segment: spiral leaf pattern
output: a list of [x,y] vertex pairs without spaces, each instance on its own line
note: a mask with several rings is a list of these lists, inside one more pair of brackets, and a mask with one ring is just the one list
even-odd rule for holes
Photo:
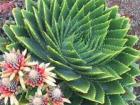
[[[138,66],[134,62],[140,57],[140,52],[132,48],[137,41],[137,37],[127,34],[130,27],[129,19],[125,17],[121,17],[118,12],[118,7],[116,6],[108,8],[104,0],[38,0],[37,4],[30,0],[25,0],[26,8],[21,10],[17,8],[13,9],[13,13],[16,23],[15,25],[4,25],[4,29],[10,41],[10,44],[6,46],[5,50],[9,50],[13,47],[17,47],[21,46],[28,49],[34,56],[42,60],[47,62],[51,62],[56,68],[55,72],[56,72],[58,76],[63,82],[64,87],[71,89],[67,90],[72,93],[69,95],[72,105],[119,105],[129,105],[126,103],[130,100],[134,100],[135,96],[132,91],[133,90],[133,86],[136,82],[135,77],[140,74]],[[1,50],[5,49],[2,46]]]

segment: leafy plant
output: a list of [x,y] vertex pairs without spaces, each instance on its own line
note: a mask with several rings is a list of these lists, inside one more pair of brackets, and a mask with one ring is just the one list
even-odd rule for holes
[[[138,35],[139,38],[140,36],[139,37],[140,33],[140,21],[139,16],[140,18],[140,13],[139,9],[140,1],[138,0],[133,1],[135,0],[107,0],[107,1],[109,5],[109,6],[118,5],[120,8],[120,13],[121,15],[129,17],[131,20],[131,25],[132,23],[130,30],[130,32],[129,33]],[[135,46],[136,49],[139,49],[140,47],[140,41],[138,41]]]
[[106,5],[105,0],[38,0],[36,4],[31,0],[25,0],[26,9],[14,9],[13,14],[17,25],[4,25],[3,28],[9,39],[1,38],[1,45],[0,49],[3,51],[9,50],[14,47],[17,48],[27,48],[34,57],[43,61],[52,63],[52,65],[56,67],[55,73],[59,76],[61,84],[64,89],[65,93],[70,99],[73,105],[119,105],[127,105],[127,102],[136,98],[133,92],[133,86],[136,82],[135,81],[135,76],[139,75],[140,73],[138,65],[134,63],[140,57],[140,52],[132,48],[137,41],[139,39],[135,36],[128,35],[127,33],[130,27],[129,19],[124,17],[120,17],[118,11],[118,7],[116,6],[109,8]]

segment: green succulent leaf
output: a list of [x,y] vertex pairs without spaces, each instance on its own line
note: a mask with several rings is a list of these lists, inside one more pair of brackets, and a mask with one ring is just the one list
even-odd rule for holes
[[110,82],[103,84],[102,85],[107,95],[108,94],[112,95],[115,94],[124,94],[125,92],[125,90],[124,89],[118,81],[112,81],[114,82]]
[[83,93],[87,93],[90,87],[90,82],[88,80],[84,79],[79,79],[74,81],[68,82],[68,85],[76,91]]
[[130,86],[133,90],[133,88],[136,83],[135,78],[136,76],[140,75],[139,67],[134,62],[140,58],[140,52],[134,49],[133,46],[138,40],[137,36],[128,35],[128,31],[130,27],[129,18],[118,16],[118,6],[111,7],[107,7],[105,0],[37,0],[37,3],[33,0],[25,0],[25,9],[21,9],[17,8],[13,9],[13,13],[16,24],[14,25],[7,25],[5,24],[3,28],[7,36],[6,38],[0,37],[0,50],[3,52],[10,49],[15,48],[24,48],[28,49],[31,54],[37,59],[42,60],[46,62],[50,62],[55,68],[54,72],[56,73],[60,80],[60,81],[64,83],[61,87],[68,87],[68,89],[63,89],[67,91],[70,89],[71,94],[68,96],[72,102],[71,105],[119,105],[127,105],[128,101],[134,100],[135,96],[132,91],[129,91]]
[[62,69],[57,69],[56,73],[62,78],[67,81],[71,81],[81,78],[81,76],[73,71],[74,70],[70,70],[69,68],[66,68]]

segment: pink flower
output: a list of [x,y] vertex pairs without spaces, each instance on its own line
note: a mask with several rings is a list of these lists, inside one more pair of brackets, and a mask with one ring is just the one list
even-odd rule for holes
[[18,101],[17,100],[15,95],[17,91],[18,87],[18,85],[16,84],[18,84],[16,80],[14,80],[10,81],[9,78],[2,78],[0,82],[0,95],[1,93],[0,99],[4,99],[4,101],[5,105],[8,103],[8,99],[10,98],[10,103],[11,105],[16,104],[14,105],[19,105]]
[[65,98],[64,97],[62,92],[59,87],[57,87],[51,90],[49,90],[48,95],[48,97],[50,101],[52,104],[53,105],[64,105],[64,103],[71,103],[69,99]]
[[8,53],[6,51],[5,54],[2,56],[4,57],[4,61],[2,63],[1,61],[1,66],[3,70],[2,73],[2,77],[9,77],[10,79],[10,81],[14,79],[16,76],[20,81],[20,83],[23,89],[26,89],[24,83],[23,79],[24,73],[25,72],[30,71],[30,66],[37,64],[34,62],[29,62],[30,58],[29,60],[30,56],[28,56],[26,57],[27,50],[24,50],[21,54],[19,50],[15,51],[17,50],[14,49]]
[[48,63],[46,64],[42,63],[39,65],[34,66],[34,67],[28,74],[26,82],[27,84],[33,87],[40,87],[40,88],[45,84],[47,84],[49,86],[56,86],[55,83],[56,82],[54,78],[57,76],[55,74],[51,72],[54,68],[55,67],[49,67],[50,64]]
[[42,92],[37,91],[34,97],[32,97],[32,99],[30,101],[29,105],[48,105],[49,102],[46,96],[47,95],[42,95]]
[[46,99],[42,96],[37,96],[33,98],[31,103],[28,105],[48,105],[48,103],[47,99]]

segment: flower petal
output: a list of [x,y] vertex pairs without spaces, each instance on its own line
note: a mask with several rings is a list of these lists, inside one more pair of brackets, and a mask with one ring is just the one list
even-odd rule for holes
[[10,81],[12,81],[15,77],[15,73],[12,73],[11,77],[10,75]]
[[23,56],[26,56],[27,52],[27,49],[25,49],[22,53]]
[[10,104],[13,105],[14,103],[13,96],[10,96]]
[[48,76],[47,79],[50,81],[55,82],[57,81],[53,78]]
[[66,98],[62,98],[63,100],[63,102],[70,103],[72,102],[70,100]]
[[3,78],[7,77],[11,75],[11,73],[3,72],[1,78]]
[[48,63],[44,66],[47,68],[50,64],[51,63]]
[[4,98],[4,97],[3,93],[0,97],[0,100]]
[[37,95],[41,96],[42,94],[41,88],[38,87],[37,90]]
[[44,70],[46,71],[50,71],[54,70],[55,67],[49,67]]
[[29,56],[28,54],[25,60],[26,62],[30,60],[31,58],[30,54]]
[[39,63],[37,62],[33,61],[35,62],[29,62],[25,65],[29,66],[33,66]]
[[50,86],[56,87],[55,86],[57,85],[51,81],[47,80],[45,80],[46,83]]
[[42,63],[41,62],[40,67],[43,67],[43,69],[45,65],[46,64]]
[[1,63],[0,61],[0,67],[4,66],[3,65],[2,61]]
[[19,71],[19,76],[22,77],[24,76],[22,75],[24,75],[22,71]]
[[5,105],[6,105],[8,101],[8,97],[5,97],[4,100]]
[[55,73],[51,73],[51,72],[47,74],[50,76],[56,78],[56,74]]
[[22,77],[19,77],[21,86],[23,89],[23,90],[27,90],[26,89],[25,83]]
[[12,97],[15,105],[19,105],[19,103],[15,96]]
[[15,50],[12,52],[19,54],[20,54],[20,50],[18,48],[17,51]]
[[28,67],[24,67],[21,69],[27,72],[31,71],[32,70]]

